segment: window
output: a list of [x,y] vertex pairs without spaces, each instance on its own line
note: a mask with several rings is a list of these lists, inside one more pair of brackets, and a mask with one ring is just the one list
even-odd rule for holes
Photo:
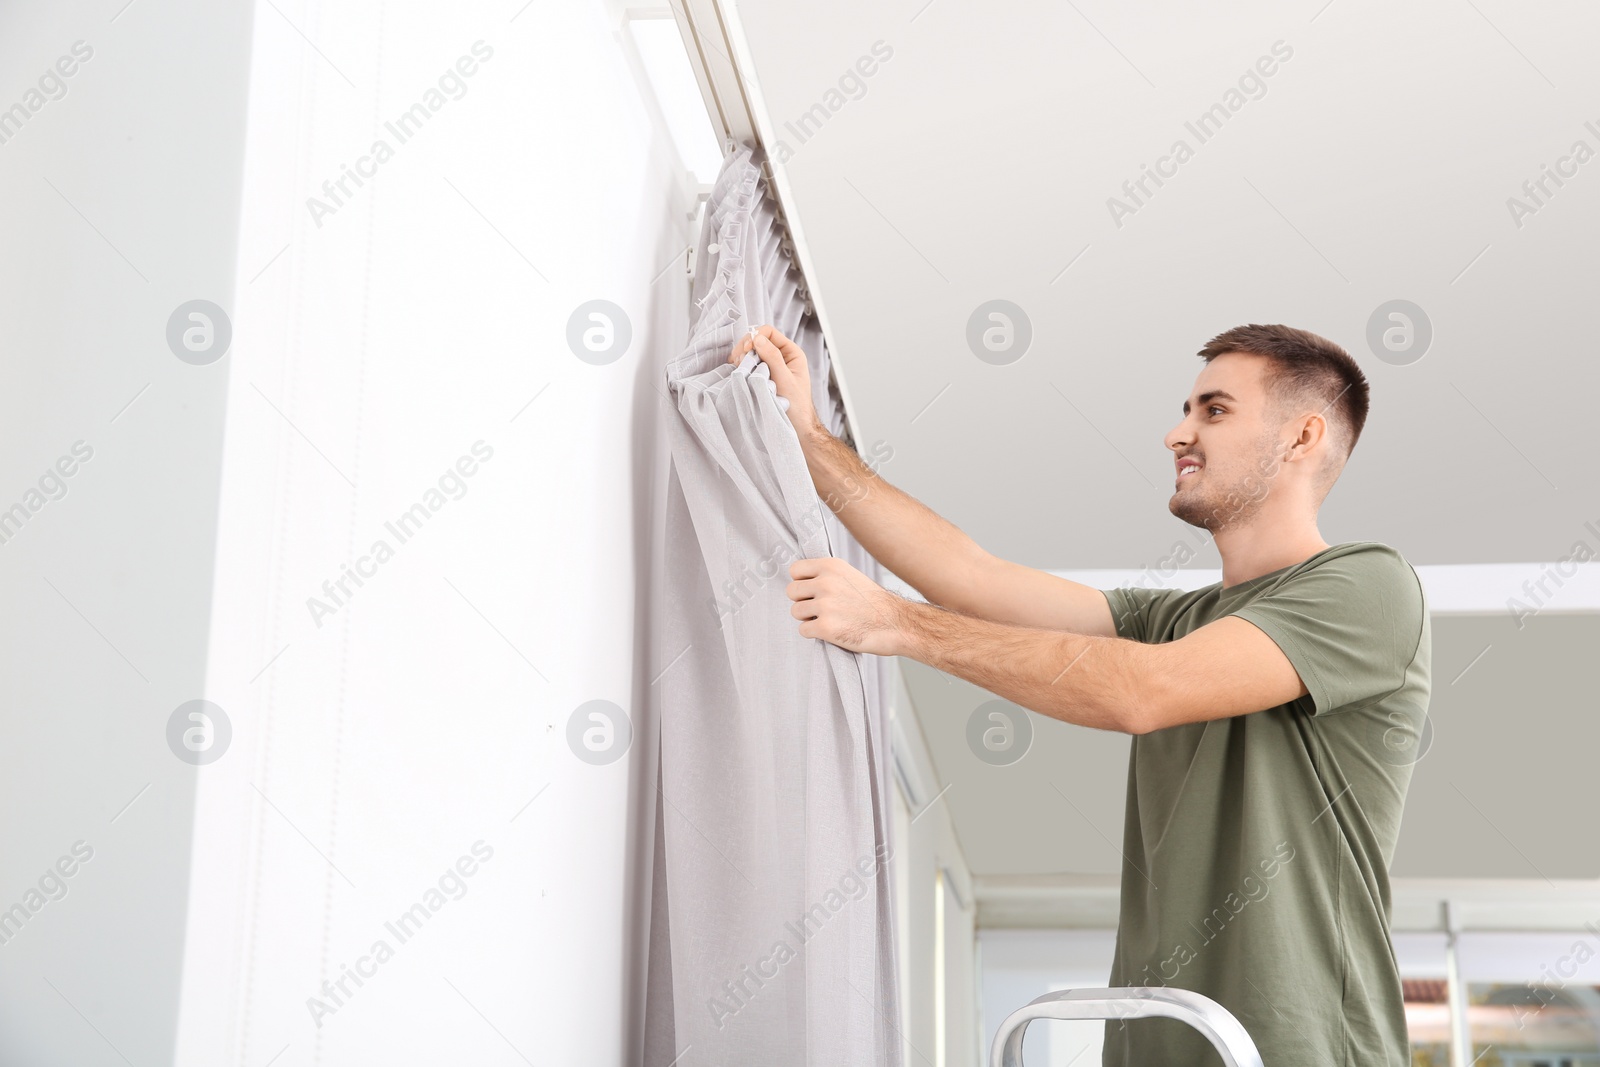
[[1468,1020],[1473,1052],[1478,1067],[1600,1067],[1600,986],[1542,988],[1537,984],[1480,983],[1468,985]]

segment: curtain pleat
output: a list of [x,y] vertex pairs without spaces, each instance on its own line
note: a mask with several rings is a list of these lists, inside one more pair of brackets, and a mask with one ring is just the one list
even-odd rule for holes
[[819,324],[808,315],[755,151],[744,147],[727,158],[710,196],[699,241],[688,344],[666,371],[671,464],[663,529],[664,601],[660,609],[662,670],[653,687],[659,739],[645,1052],[646,1065],[892,1065],[900,1063],[892,913],[886,663],[799,634],[785,591],[795,559],[839,555],[876,580],[880,569],[819,498],[767,368],[751,354],[736,367],[725,362],[737,338],[769,321],[807,352],[819,419],[838,435],[845,421]]

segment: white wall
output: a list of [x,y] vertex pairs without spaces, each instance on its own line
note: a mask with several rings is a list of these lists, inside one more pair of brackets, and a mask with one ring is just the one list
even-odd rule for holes
[[0,910],[13,916],[0,930],[0,1064],[85,1066],[171,1063],[175,1034],[195,774],[166,747],[167,718],[180,703],[203,695],[227,364],[198,367],[179,361],[165,344],[166,323],[174,308],[193,297],[226,302],[233,278],[251,22],[247,5],[186,0],[0,4],[0,381],[0,722]]
[[[1005,1017],[1043,994],[1062,989],[1106,987],[1115,949],[1115,930],[1041,930],[985,929],[979,933],[984,1046],[987,1051]],[[1024,1041],[1024,1062],[1059,1067],[1075,1062],[1085,1065],[1098,1063],[1106,1024],[1101,1021],[1039,1021],[1029,1025]]]
[[[685,334],[687,288],[676,264],[689,240],[690,195],[672,147],[653,124],[612,17],[597,3],[418,5],[297,1],[258,6],[216,579],[207,693],[232,720],[231,750],[200,773],[178,1063],[456,1062],[628,1062],[626,1019],[636,994],[637,834],[647,808],[636,761],[646,737],[610,765],[584,763],[567,744],[569,718],[585,701],[608,700],[631,713],[655,673],[644,645],[650,509],[659,481],[657,383],[663,358]],[[621,305],[633,328],[630,348],[607,366],[582,362],[566,344],[569,316],[594,298]],[[388,127],[464,58],[424,125],[403,143]],[[393,150],[336,201],[321,188],[371,152],[376,137]],[[336,599],[323,590],[383,540],[394,550]],[[420,503],[427,520],[404,542],[385,525]],[[418,903],[428,918],[404,940],[387,925]],[[313,596],[338,609],[318,624],[306,602]],[[334,209],[312,214],[313,194]]]
[[[20,902],[80,839],[94,851],[0,948],[0,1061],[45,1064],[493,1061],[631,1063],[640,990],[641,899],[653,781],[646,722],[623,759],[601,767],[580,761],[565,740],[573,710],[597,698],[634,710],[666,657],[648,645],[649,535],[663,474],[657,392],[661,364],[685,332],[690,188],[611,4],[470,4],[416,10],[289,0],[250,7],[166,0],[88,13],[43,5],[0,7],[0,106],[22,99],[34,76],[83,39],[95,55],[0,148],[0,212],[11,252],[0,263],[7,383],[0,501],[24,501],[28,520],[0,548],[5,597],[0,909]],[[963,858],[935,782],[902,839],[908,1060],[934,1054],[934,870],[945,867],[961,900],[972,901]],[[962,1064],[976,1041],[970,914],[947,910],[947,1060]],[[604,367],[582,362],[566,346],[568,316],[591,298],[620,304],[634,329],[626,355]],[[219,304],[233,329],[229,351],[208,365],[180,361],[164,336],[174,308],[197,297]],[[168,747],[168,721],[181,703],[202,697],[222,709],[232,738],[198,769]],[[404,144],[383,131],[480,40],[493,50]],[[396,551],[336,602],[324,590],[382,539]],[[395,152],[335,200],[321,188],[361,162],[381,136]],[[56,493],[39,475],[82,438],[95,452]],[[383,525],[420,502],[430,517],[404,545]],[[420,902],[430,917],[404,944],[386,925]],[[321,987],[356,966],[369,973],[335,997]],[[456,483],[446,472],[481,440],[476,466]],[[337,609],[318,626],[306,604],[314,595]]]
[[902,1051],[905,1067],[955,1067],[983,1062],[988,1045],[980,1047],[975,899],[969,869],[950,816],[944,784],[938,780],[902,674],[895,669],[891,713],[895,719],[896,802],[894,879],[897,904],[897,949],[901,957]]

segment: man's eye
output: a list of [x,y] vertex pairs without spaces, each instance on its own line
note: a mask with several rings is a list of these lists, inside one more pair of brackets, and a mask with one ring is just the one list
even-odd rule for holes
[[1212,406],[1207,409],[1208,413],[1211,412],[1220,412],[1224,410],[1217,406]]

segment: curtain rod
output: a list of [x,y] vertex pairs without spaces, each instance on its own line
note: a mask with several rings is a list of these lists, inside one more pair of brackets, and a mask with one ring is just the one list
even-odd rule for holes
[[761,132],[759,89],[742,73],[751,66],[733,6],[723,0],[669,0],[711,120],[726,158],[741,146],[759,150],[765,194],[771,199],[793,271],[798,275],[799,293],[806,305],[806,312],[815,317],[830,355],[829,379],[839,392],[846,440],[857,441],[855,410],[846,382],[838,370],[839,357],[822,299],[810,282],[814,272],[803,234],[786,205],[792,198],[785,173],[772,162]]

